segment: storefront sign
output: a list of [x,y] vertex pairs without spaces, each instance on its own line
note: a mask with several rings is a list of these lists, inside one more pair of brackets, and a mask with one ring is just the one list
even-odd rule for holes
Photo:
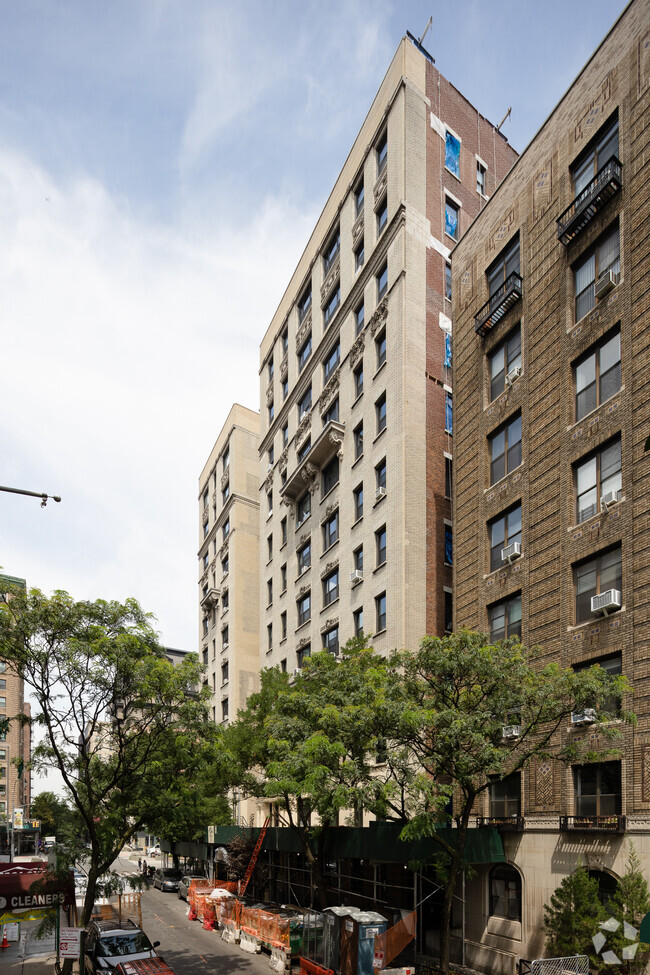
[[80,948],[81,928],[61,927],[59,937],[59,949],[61,957],[77,959],[80,957]]

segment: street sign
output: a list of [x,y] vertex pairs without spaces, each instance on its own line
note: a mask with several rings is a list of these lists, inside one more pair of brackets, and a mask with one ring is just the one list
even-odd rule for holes
[[81,928],[61,927],[59,935],[59,949],[61,957],[77,959],[80,957],[80,952]]

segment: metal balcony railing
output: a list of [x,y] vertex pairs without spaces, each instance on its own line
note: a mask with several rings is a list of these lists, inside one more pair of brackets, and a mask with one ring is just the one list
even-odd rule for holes
[[493,827],[501,831],[509,831],[520,832],[524,830],[525,824],[525,817],[516,815],[518,816],[494,817],[477,817],[477,828]]
[[522,277],[518,272],[512,272],[504,282],[491,296],[475,317],[475,331],[482,336],[488,333],[506,313],[522,296]]
[[579,234],[622,186],[622,163],[615,157],[611,157],[594,178],[566,209],[557,220],[557,237],[566,247]]
[[574,831],[600,832],[621,834],[626,832],[626,817],[621,815],[601,815],[597,816],[560,816],[559,827],[561,832]]

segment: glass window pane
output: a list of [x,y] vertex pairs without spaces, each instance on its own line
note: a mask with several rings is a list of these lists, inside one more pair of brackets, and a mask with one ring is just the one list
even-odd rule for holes
[[445,142],[445,165],[455,176],[460,177],[459,159],[460,157],[460,140],[455,137],[451,132],[447,131]]
[[588,386],[595,382],[596,374],[596,360],[595,355],[591,355],[576,366],[576,388],[579,393]]

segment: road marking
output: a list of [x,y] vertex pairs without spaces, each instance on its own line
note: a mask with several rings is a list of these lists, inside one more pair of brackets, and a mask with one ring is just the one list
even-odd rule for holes
[[199,955],[199,957],[206,965],[208,964],[206,958],[203,956]]

